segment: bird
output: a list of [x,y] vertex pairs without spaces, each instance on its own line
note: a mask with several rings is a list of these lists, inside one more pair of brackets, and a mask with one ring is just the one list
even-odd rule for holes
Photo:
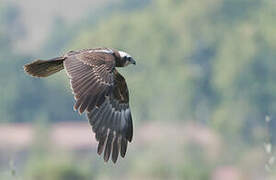
[[26,73],[34,77],[47,77],[64,69],[70,80],[70,85],[75,99],[74,110],[78,111],[81,114],[85,112],[90,125],[98,143],[97,152],[100,156],[103,152],[103,158],[106,163],[111,156],[114,165],[118,159],[119,153],[123,159],[126,154],[128,143],[132,142],[133,132],[133,125],[131,112],[129,102],[129,91],[124,77],[117,71],[116,67],[125,67],[131,64],[136,65],[136,62],[128,53],[111,48],[100,47],[98,48],[84,49],[73,51],[69,51],[62,56],[46,60],[39,59],[23,66]]

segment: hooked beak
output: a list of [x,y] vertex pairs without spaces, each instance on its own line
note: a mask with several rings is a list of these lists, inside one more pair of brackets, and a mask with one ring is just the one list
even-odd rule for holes
[[130,58],[130,62],[135,65],[136,65],[136,61],[132,58]]

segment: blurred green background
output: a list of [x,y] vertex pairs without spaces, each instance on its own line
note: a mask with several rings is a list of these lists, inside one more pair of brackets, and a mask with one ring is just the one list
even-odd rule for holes
[[[276,179],[276,170],[274,166],[274,145],[276,141],[276,54],[276,2],[272,0],[158,0],[111,0],[97,1],[81,0],[77,1],[55,0],[42,1],[28,0],[21,1],[11,0],[1,0],[0,5],[0,166],[0,179],[55,180],[126,179],[135,179],[234,180],[253,180]],[[46,79],[31,78],[24,73],[22,66],[37,58],[46,59],[58,56],[72,50],[99,46],[110,47],[126,51],[137,61],[137,65],[119,70],[126,78],[129,87],[134,125],[134,140],[130,145],[125,159],[120,159],[116,165],[103,162],[102,158],[96,155],[96,146],[93,134],[84,115],[80,116],[72,110],[74,100],[64,71]]]

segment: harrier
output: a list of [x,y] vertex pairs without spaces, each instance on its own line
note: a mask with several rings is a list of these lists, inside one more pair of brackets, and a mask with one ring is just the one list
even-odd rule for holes
[[100,156],[104,150],[103,158],[107,163],[112,153],[112,160],[115,164],[117,160],[120,152],[121,157],[125,157],[128,143],[132,141],[133,131],[133,126],[131,113],[129,105],[129,94],[126,82],[123,76],[117,71],[115,67],[124,67],[130,64],[136,64],[135,60],[130,55],[125,52],[109,48],[97,48],[93,49],[85,49],[77,51],[70,51],[63,56],[47,60],[37,60],[24,66],[24,70],[30,75],[36,77],[47,77],[55,73],[65,69],[69,77],[71,86],[76,102],[73,108],[81,114],[85,111],[93,131],[95,132],[95,137],[98,142],[98,147],[97,151]]

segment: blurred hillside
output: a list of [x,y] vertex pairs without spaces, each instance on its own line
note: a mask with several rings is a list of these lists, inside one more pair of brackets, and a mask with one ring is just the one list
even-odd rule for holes
[[[67,9],[74,9],[75,4],[71,3],[64,7],[62,1],[55,8],[61,11],[50,10],[46,11],[48,4],[34,7],[43,9],[45,22],[51,29],[37,36],[43,40],[42,46],[32,53],[19,51],[18,43],[31,34],[30,24],[26,23],[32,20],[29,16],[41,15],[32,13],[31,6],[13,1],[0,3],[0,80],[1,84],[0,93],[0,108],[1,122],[9,123],[14,122],[26,122],[36,124],[44,124],[68,121],[86,121],[84,116],[80,116],[71,110],[74,102],[66,75],[62,72],[46,79],[35,79],[25,75],[22,66],[26,63],[37,58],[47,59],[64,53],[70,50],[103,46],[121,49],[132,55],[137,60],[137,65],[119,70],[126,78],[130,92],[131,104],[135,128],[145,125],[149,122],[157,122],[165,125],[169,124],[176,128],[178,123],[194,122],[214,133],[223,143],[223,153],[216,156],[212,162],[208,161],[209,154],[200,155],[206,150],[189,144],[181,149],[175,148],[181,158],[188,156],[185,161],[190,163],[196,162],[188,166],[185,162],[178,164],[174,161],[170,162],[184,169],[178,170],[183,175],[173,176],[175,171],[165,170],[169,166],[162,166],[163,158],[167,157],[171,147],[168,142],[156,143],[157,147],[166,147],[151,164],[153,168],[157,168],[152,163],[161,164],[153,175],[150,170],[148,179],[214,179],[211,172],[221,165],[222,169],[228,172],[234,170],[247,172],[251,179],[264,179],[265,174],[262,168],[265,164],[262,149],[264,141],[276,142],[276,85],[274,77],[276,76],[276,36],[274,32],[276,28],[276,5],[274,1],[270,0],[259,1],[255,0],[206,0],[197,1],[163,0],[159,1],[143,0],[130,1],[124,0],[121,1],[104,1],[96,7],[86,1],[81,2],[77,12],[68,13]],[[141,159],[131,160],[130,164],[138,164],[142,174],[148,170],[143,162],[154,148],[150,147],[143,155],[132,151],[132,157],[137,153]],[[267,115],[271,120],[268,127],[264,120]],[[38,42],[30,38],[29,45]],[[39,20],[35,19],[32,24],[37,26]],[[47,13],[51,14],[51,18],[45,17]],[[157,174],[161,173],[160,177],[152,178]],[[67,16],[57,12],[66,12]],[[76,19],[70,20],[76,13]],[[256,168],[261,169],[257,174]]]

